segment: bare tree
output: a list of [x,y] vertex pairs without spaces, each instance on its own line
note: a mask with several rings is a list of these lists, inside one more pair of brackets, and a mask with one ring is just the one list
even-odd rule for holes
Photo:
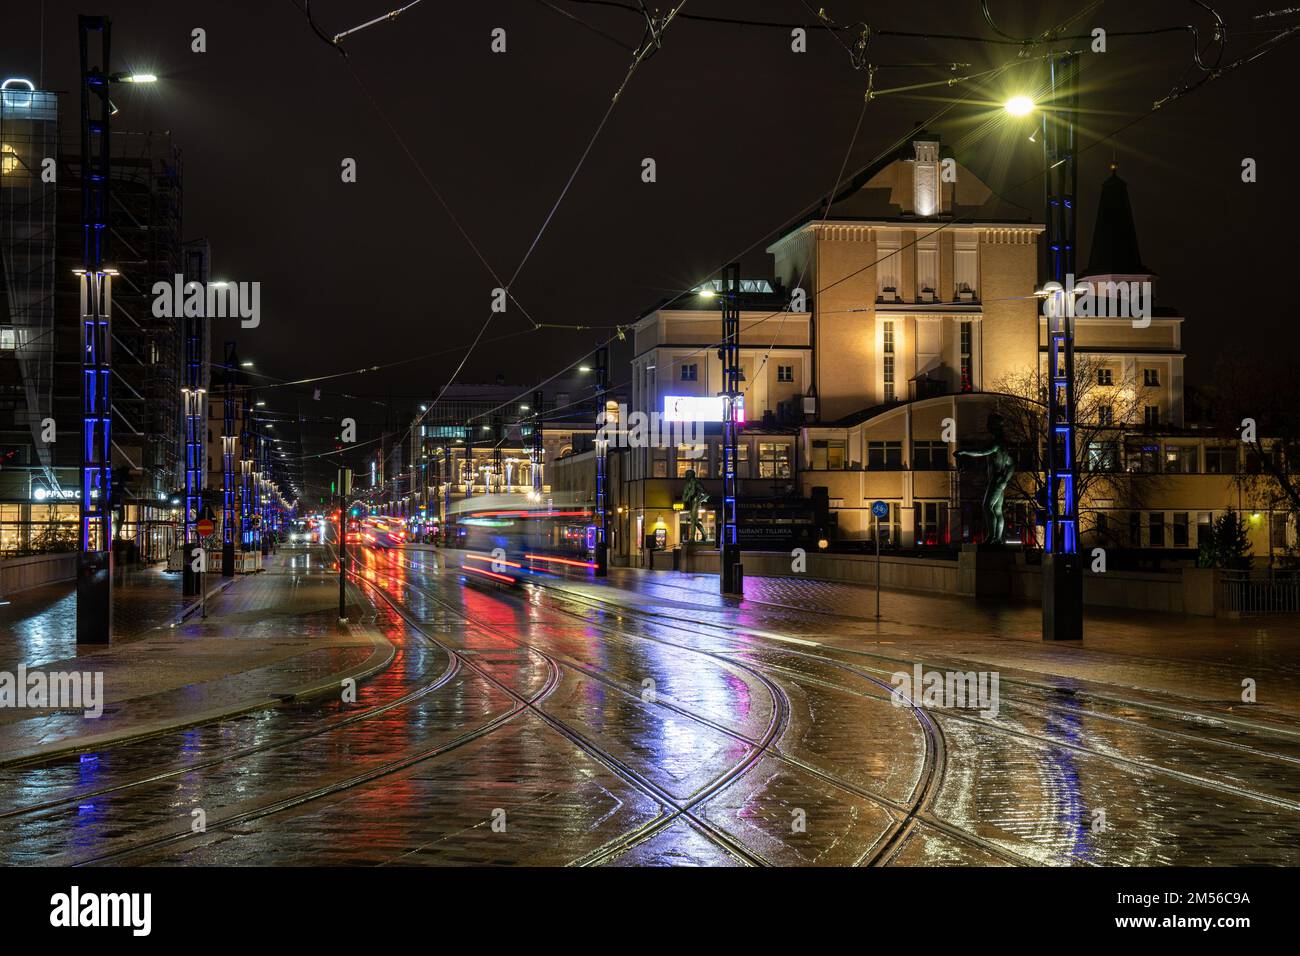
[[[1126,441],[1147,431],[1144,418],[1153,390],[1139,380],[1135,369],[1129,374],[1093,355],[1075,354],[1076,445],[1081,535],[1094,532],[1105,545],[1125,545],[1112,524],[1099,522],[1099,516],[1112,509],[1141,510],[1154,495],[1161,480],[1156,468],[1145,470],[1139,457],[1130,461],[1126,453]],[[1047,444],[1047,386],[1045,376],[1029,369],[1010,374],[994,382],[995,411],[1003,417],[1008,444],[1015,446],[1018,468],[1006,492],[1007,499],[1041,511],[1046,501]]]

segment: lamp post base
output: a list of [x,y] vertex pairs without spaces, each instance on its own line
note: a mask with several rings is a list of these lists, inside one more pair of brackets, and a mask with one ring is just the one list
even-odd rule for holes
[[1045,554],[1043,558],[1042,577],[1043,641],[1083,640],[1083,581],[1081,556],[1075,554]]
[[112,617],[112,555],[110,551],[98,552],[80,552],[78,560],[76,626],[77,644],[107,644],[111,643]]

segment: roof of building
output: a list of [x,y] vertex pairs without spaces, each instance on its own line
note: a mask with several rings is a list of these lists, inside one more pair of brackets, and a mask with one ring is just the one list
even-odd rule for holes
[[1116,168],[1113,164],[1110,175],[1102,184],[1088,265],[1081,276],[1102,275],[1150,275],[1154,274],[1142,261],[1127,183],[1117,175]]
[[[1033,212],[997,195],[978,176],[960,164],[950,212],[927,217],[906,213],[899,201],[898,186],[890,172],[895,163],[915,160],[915,142],[939,142],[939,136],[918,126],[889,153],[855,173],[834,196],[827,211],[825,196],[781,230],[782,237],[811,222],[824,218],[836,221],[852,220],[942,221],[960,219],[972,222],[991,222],[1015,224],[1034,222]],[[940,160],[955,159],[951,149],[941,145],[939,149]]]

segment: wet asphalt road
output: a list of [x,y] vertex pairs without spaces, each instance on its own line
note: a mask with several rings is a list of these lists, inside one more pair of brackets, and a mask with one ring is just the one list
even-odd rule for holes
[[901,661],[815,642],[829,624],[783,608],[673,607],[656,616],[549,589],[506,590],[439,567],[433,552],[383,553],[362,552],[356,598],[399,650],[390,668],[362,684],[355,704],[336,700],[288,706],[36,765],[0,768],[0,860],[7,864],[438,865],[1157,865],[1300,864],[1300,728],[1172,707],[1003,680],[997,713],[890,700],[890,677]]

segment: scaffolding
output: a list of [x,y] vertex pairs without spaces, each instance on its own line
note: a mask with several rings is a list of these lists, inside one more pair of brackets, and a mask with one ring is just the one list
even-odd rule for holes
[[20,408],[16,395],[8,396],[13,416],[0,421],[0,445],[29,448],[32,452],[19,456],[26,460],[5,462],[5,468],[24,467],[28,471],[27,489],[9,488],[8,495],[23,496],[36,487],[56,501],[64,495],[55,469],[54,445],[43,437],[44,422],[53,418],[56,224],[56,189],[54,161],[57,155],[59,108],[57,94],[35,90],[27,80],[7,80],[0,92],[0,354],[16,362],[20,383],[6,382],[10,387],[17,385],[25,401]]

